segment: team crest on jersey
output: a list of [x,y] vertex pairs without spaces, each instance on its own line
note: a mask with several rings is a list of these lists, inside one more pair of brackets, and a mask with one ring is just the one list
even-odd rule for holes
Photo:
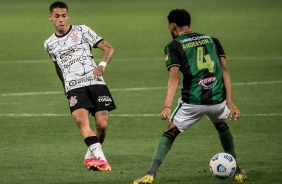
[[199,80],[198,84],[199,86],[203,86],[204,89],[210,89],[214,87],[216,85],[217,81],[215,76],[210,76],[212,77],[203,78]]
[[71,41],[74,42],[78,42],[79,38],[77,35],[79,34],[77,33],[71,33],[73,34],[69,37],[71,37]]
[[69,100],[70,107],[72,107],[76,105],[77,104],[77,100],[76,97],[78,96],[71,96]]

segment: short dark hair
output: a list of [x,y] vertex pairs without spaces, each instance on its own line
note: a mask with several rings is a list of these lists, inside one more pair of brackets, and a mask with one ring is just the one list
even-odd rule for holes
[[67,9],[68,12],[68,5],[65,3],[61,1],[57,1],[53,3],[52,3],[49,8],[50,13],[54,10],[52,9],[59,8],[63,8]]
[[191,16],[190,15],[186,10],[182,9],[175,9],[171,11],[167,17],[169,22],[170,23],[174,23],[178,25],[176,26],[183,26],[188,25],[190,27],[191,20]]

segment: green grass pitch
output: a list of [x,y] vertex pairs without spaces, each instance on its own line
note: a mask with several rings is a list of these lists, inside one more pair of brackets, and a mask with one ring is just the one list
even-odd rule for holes
[[[240,108],[243,117],[238,121],[228,122],[233,134],[239,163],[248,174],[247,184],[282,183],[282,150],[281,146],[282,138],[282,78],[282,35],[282,2],[278,0],[253,0],[245,1],[203,0],[197,1],[173,0],[82,0],[78,1],[66,0],[69,6],[71,24],[85,24],[92,28],[115,48],[115,55],[106,70],[105,79],[117,104],[117,109],[111,113],[107,135],[103,149],[112,167],[112,172],[89,172],[83,165],[84,154],[87,149],[69,112],[66,99],[63,95],[61,85],[55,73],[54,67],[43,47],[43,43],[55,30],[48,19],[50,0],[0,1],[1,30],[0,64],[0,184],[86,184],[90,183],[117,184],[129,184],[136,178],[144,174],[150,165],[154,150],[167,123],[158,117],[165,99],[168,74],[163,58],[163,48],[171,39],[167,26],[166,17],[170,10],[177,8],[185,8],[191,13],[192,19],[191,30],[198,32],[202,32],[219,38],[226,52],[229,71],[233,82],[233,96],[235,104]],[[217,133],[207,119],[203,119],[178,137],[160,169],[154,184],[221,184],[234,183],[231,179],[221,180],[211,176],[209,172],[209,160],[216,153],[222,151]],[[93,49],[97,62],[102,58],[101,51]]]

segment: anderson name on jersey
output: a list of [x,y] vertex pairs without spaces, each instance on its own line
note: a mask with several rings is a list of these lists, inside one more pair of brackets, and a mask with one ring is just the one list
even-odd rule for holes
[[67,92],[73,89],[91,85],[100,84],[106,85],[101,75],[98,79],[94,79],[93,71],[97,66],[94,60],[92,53],[92,48],[97,48],[97,44],[103,40],[100,36],[99,36],[92,30],[88,27],[84,25],[71,25],[70,30],[66,34],[62,36],[58,36],[54,33],[44,42],[44,46],[49,55],[53,61],[57,63],[61,70],[63,74],[65,85],[65,91]]

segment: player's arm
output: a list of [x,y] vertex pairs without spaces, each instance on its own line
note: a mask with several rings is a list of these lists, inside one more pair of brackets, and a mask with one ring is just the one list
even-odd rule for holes
[[63,74],[60,68],[56,62],[53,62],[55,66],[55,68],[57,75],[59,78],[63,86],[63,91],[65,96],[66,96],[65,87]]
[[104,40],[102,40],[102,41],[98,43],[97,48],[98,48],[105,52],[104,53],[102,60],[99,64],[97,68],[94,71],[94,78],[96,78],[98,76],[104,75],[103,74],[105,70],[106,65],[109,63],[112,58],[114,54],[114,48],[108,43]]
[[235,116],[235,120],[239,119],[240,117],[240,113],[239,109],[235,106],[232,99],[232,95],[231,80],[229,73],[226,66],[226,61],[225,57],[220,57],[221,62],[222,70],[223,79],[226,91],[226,100],[227,106],[230,110],[230,121],[232,118],[234,114]]
[[170,109],[175,95],[177,91],[180,80],[179,71],[179,67],[175,66],[174,67],[170,67],[169,72],[169,77],[168,81],[167,92],[165,101],[164,106],[160,115],[161,119],[169,119],[170,122],[170,115],[171,109]]

